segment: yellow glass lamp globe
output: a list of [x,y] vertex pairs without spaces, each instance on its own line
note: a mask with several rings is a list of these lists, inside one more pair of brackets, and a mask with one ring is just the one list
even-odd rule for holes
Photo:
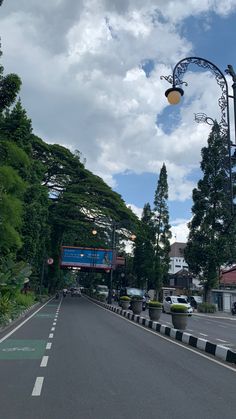
[[179,103],[184,93],[182,89],[178,88],[170,88],[172,89],[168,89],[165,93],[166,96],[168,101],[171,105],[174,105]]

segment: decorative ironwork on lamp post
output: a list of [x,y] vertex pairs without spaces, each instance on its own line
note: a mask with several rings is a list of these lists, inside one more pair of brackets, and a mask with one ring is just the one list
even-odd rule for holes
[[194,114],[194,120],[198,123],[205,123],[212,126],[213,124],[214,126],[214,122],[213,118],[209,117],[204,113],[198,113]]
[[[229,158],[229,183],[230,189],[231,209],[232,215],[234,211],[233,202],[233,187],[232,176],[231,153],[231,148],[236,146],[231,141],[230,128],[229,105],[229,98],[234,99],[234,116],[235,140],[236,142],[236,75],[232,66],[233,65],[229,65],[225,72],[231,76],[233,81],[233,96],[228,94],[228,86],[226,78],[220,69],[214,64],[208,60],[200,57],[186,57],[178,62],[173,69],[173,74],[168,76],[161,76],[161,78],[166,80],[173,86],[166,91],[165,94],[170,104],[178,104],[184,94],[184,90],[179,86],[183,85],[187,86],[187,82],[183,81],[182,78],[187,69],[190,64],[194,64],[206,70],[210,70],[213,74],[217,82],[221,89],[221,95],[218,102],[221,112],[221,119],[219,124],[222,135],[225,135],[227,139],[228,152]],[[205,117],[205,122],[209,123],[211,118]]]

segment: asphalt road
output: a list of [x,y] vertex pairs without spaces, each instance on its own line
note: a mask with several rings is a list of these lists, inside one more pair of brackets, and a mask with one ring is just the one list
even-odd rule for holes
[[21,327],[6,339],[0,342],[0,419],[150,419],[155,418],[174,419],[231,419],[236,409],[235,387],[236,370],[207,357],[151,331],[146,330],[124,318],[102,308],[84,298],[72,298],[68,296],[61,303],[55,300],[46,305]]

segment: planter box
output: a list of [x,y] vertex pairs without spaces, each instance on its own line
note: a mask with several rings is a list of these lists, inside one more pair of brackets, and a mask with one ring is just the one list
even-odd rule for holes
[[130,305],[130,301],[124,301],[120,300],[119,303],[123,311],[124,310],[128,310]]
[[162,309],[163,308],[155,307],[149,307],[149,315],[150,319],[154,321],[158,321],[161,315]]
[[143,303],[141,299],[141,301],[137,300],[132,300],[131,303],[131,310],[132,310],[134,314],[138,315],[141,314],[142,310],[142,307]]
[[175,329],[184,330],[185,330],[187,326],[188,314],[186,313],[171,313],[172,317],[172,322]]

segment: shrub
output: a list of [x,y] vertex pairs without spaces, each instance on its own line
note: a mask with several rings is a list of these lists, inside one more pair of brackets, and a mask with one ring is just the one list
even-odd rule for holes
[[214,313],[216,311],[216,307],[215,305],[210,303],[205,302],[203,303],[199,303],[197,307],[199,312],[206,313]]
[[7,295],[3,295],[5,296],[0,296],[0,316],[6,317],[10,315],[12,308],[12,303]]
[[130,297],[125,295],[126,296],[122,296],[120,297],[120,301],[129,301],[132,299]]
[[174,313],[187,313],[187,306],[180,304],[172,304],[171,307],[171,312]]
[[36,296],[35,297],[35,302],[39,301],[39,302],[43,303],[47,301],[49,297],[48,295],[38,295]]
[[102,294],[99,295],[98,293],[98,299],[102,302],[106,302],[107,298],[105,295],[100,295]]
[[34,294],[30,293],[27,294],[17,293],[14,300],[17,305],[27,308],[34,304],[35,299]]
[[148,304],[148,307],[153,308],[162,308],[162,303],[158,302],[160,301],[154,300],[150,300]]
[[142,296],[138,295],[133,295],[131,298],[132,301],[142,301],[143,300]]

